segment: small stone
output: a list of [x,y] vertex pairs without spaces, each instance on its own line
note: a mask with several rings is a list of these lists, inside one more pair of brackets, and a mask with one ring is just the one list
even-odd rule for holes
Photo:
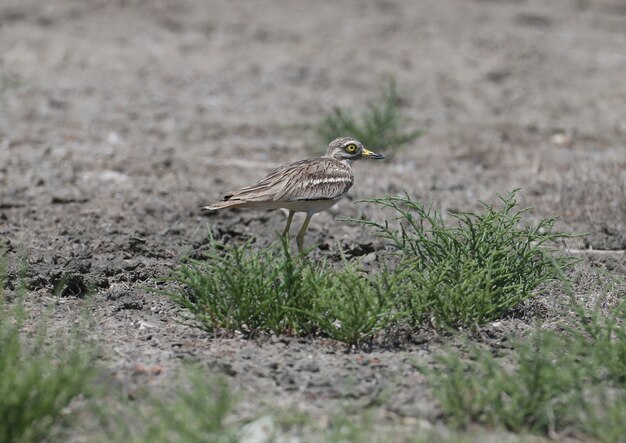
[[275,430],[275,424],[273,419],[269,416],[264,416],[249,423],[242,427],[239,441],[242,443],[265,443],[270,442]]
[[572,137],[567,135],[563,133],[556,133],[551,136],[550,140],[554,145],[561,146],[570,146],[572,143]]
[[108,143],[112,145],[117,145],[120,140],[121,139],[118,133],[114,131],[110,132],[107,138]]
[[320,367],[318,363],[314,360],[311,360],[302,366],[302,370],[307,372],[316,373],[320,371]]
[[361,260],[362,264],[367,264],[371,265],[372,264],[377,260],[377,256],[375,252],[371,252],[363,257]]

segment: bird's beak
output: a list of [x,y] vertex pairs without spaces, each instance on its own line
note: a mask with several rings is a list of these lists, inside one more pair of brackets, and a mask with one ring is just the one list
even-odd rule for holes
[[374,159],[383,159],[385,158],[384,155],[377,153],[371,151],[367,149],[363,149],[362,152],[361,156],[365,158]]

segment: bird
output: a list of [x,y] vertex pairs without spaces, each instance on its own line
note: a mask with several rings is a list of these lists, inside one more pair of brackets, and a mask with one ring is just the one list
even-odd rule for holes
[[306,212],[306,217],[296,237],[298,251],[302,254],[305,234],[312,216],[331,207],[344,197],[354,183],[354,176],[351,162],[361,159],[385,159],[384,155],[366,149],[361,142],[351,137],[339,137],[329,143],[326,154],[320,157],[307,159],[287,164],[274,169],[256,183],[231,192],[225,195],[222,200],[202,208],[205,212],[228,208],[248,208],[264,210],[283,208],[289,211],[287,221],[282,236],[288,238],[292,219],[296,212]]

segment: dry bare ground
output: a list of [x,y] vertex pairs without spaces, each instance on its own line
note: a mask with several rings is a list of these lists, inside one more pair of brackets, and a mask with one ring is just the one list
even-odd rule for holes
[[[618,0],[577,1],[485,0],[270,1],[242,3],[223,0],[54,0],[50,1],[4,0],[0,1],[0,245],[9,253],[11,287],[24,262],[33,322],[52,307],[51,329],[69,329],[87,303],[79,294],[88,288],[94,291],[88,310],[94,321],[90,334],[100,342],[107,376],[129,394],[142,389],[164,389],[187,359],[227,373],[240,396],[237,415],[252,418],[267,407],[303,412],[323,427],[348,400],[355,409],[381,401],[377,429],[439,426],[440,414],[414,361],[429,362],[442,339],[430,332],[398,338],[399,343],[346,353],[343,345],[325,340],[284,337],[215,337],[177,323],[178,309],[170,301],[147,290],[182,257],[203,247],[209,228],[222,242],[253,238],[257,248],[274,242],[286,219],[282,212],[225,211],[206,217],[198,208],[261,176],[274,166],[325,151],[313,128],[334,105],[361,110],[392,77],[396,81],[409,129],[424,129],[426,134],[384,162],[355,164],[357,181],[348,198],[313,219],[306,243],[321,246],[313,254],[335,258],[339,246],[367,251],[374,233],[335,219],[358,215],[380,216],[373,207],[353,204],[356,199],[406,192],[443,209],[476,210],[478,200],[492,201],[499,194],[521,186],[521,204],[536,207],[533,217],[559,215],[558,230],[590,234],[569,244],[572,249],[614,250],[585,259],[586,266],[600,266],[625,275],[626,233],[626,7]],[[521,316],[485,328],[494,343],[530,329],[534,319]],[[63,294],[54,294],[54,288],[66,277],[73,283]],[[551,306],[549,292],[539,302]]]

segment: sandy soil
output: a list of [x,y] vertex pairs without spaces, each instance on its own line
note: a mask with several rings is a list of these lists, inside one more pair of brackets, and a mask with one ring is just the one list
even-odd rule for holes
[[[28,297],[34,306],[57,305],[52,320],[57,327],[68,329],[85,302],[77,295],[87,287],[93,290],[94,335],[103,341],[103,363],[127,390],[162,383],[187,357],[226,372],[243,393],[242,414],[251,414],[265,404],[299,408],[323,421],[331,407],[347,398],[368,405],[390,386],[394,393],[383,409],[390,424],[418,419],[435,424],[439,413],[426,394],[425,382],[411,362],[428,361],[439,340],[427,334],[412,337],[398,350],[383,347],[347,354],[341,345],[320,340],[267,337],[251,341],[236,337],[216,339],[176,323],[176,308],[168,301],[146,290],[184,255],[202,247],[208,228],[223,240],[253,237],[259,246],[273,241],[286,220],[282,212],[225,211],[207,217],[198,208],[261,176],[274,166],[325,152],[325,145],[316,138],[314,127],[333,106],[362,109],[392,77],[397,83],[409,129],[425,128],[426,134],[385,162],[356,164],[356,185],[338,206],[313,218],[306,244],[321,244],[320,254],[332,255],[338,246],[373,242],[373,233],[334,219],[363,213],[376,218],[375,209],[353,203],[355,199],[406,192],[445,209],[476,209],[478,199],[492,201],[499,194],[521,186],[521,203],[536,207],[533,217],[558,215],[561,231],[590,233],[571,247],[611,250],[626,250],[626,7],[620,0],[491,1],[487,0],[269,1],[241,4],[225,0],[53,0],[49,2],[2,0],[0,4],[0,243],[11,259],[9,286],[15,284],[21,261],[27,262]],[[529,326],[523,319],[512,319],[495,336]],[[603,259],[609,268],[626,273],[625,259]],[[60,298],[53,288],[68,277],[73,285]],[[161,368],[137,377],[137,365]]]

